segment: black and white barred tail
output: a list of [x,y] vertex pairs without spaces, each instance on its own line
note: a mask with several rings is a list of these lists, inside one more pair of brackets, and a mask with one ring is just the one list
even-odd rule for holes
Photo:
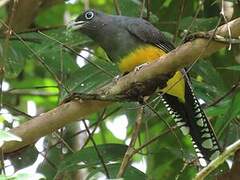
[[190,134],[194,147],[201,166],[205,166],[211,161],[217,157],[220,153],[220,147],[219,145],[213,129],[205,114],[201,108],[200,104],[194,94],[190,85],[186,79],[185,84],[185,103],[181,102],[177,97],[169,95],[170,94],[164,94],[162,97],[163,102],[166,107],[168,111],[173,117],[175,121],[180,128],[184,135]]

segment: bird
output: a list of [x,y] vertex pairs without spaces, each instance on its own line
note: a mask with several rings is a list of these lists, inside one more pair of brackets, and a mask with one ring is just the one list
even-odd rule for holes
[[[117,64],[119,70],[123,75],[146,63],[150,63],[155,61],[167,53],[175,49],[174,45],[166,38],[164,34],[160,31],[148,21],[141,18],[107,14],[97,10],[89,9],[78,16],[75,20],[68,24],[68,29],[75,31],[79,31],[89,37],[103,48],[110,60]],[[184,135],[190,135],[192,140],[193,146],[199,161],[200,166],[204,167],[221,153],[221,149],[211,124],[202,109],[198,100],[193,91],[190,79],[185,69],[181,69],[175,73],[167,82],[165,87],[159,90],[162,92],[161,98],[163,103]]]

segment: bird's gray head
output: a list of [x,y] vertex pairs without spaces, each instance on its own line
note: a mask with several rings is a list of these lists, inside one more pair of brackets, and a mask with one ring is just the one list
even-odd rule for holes
[[73,30],[78,30],[88,35],[93,35],[101,29],[105,24],[106,23],[105,18],[106,17],[104,13],[94,10],[88,10],[86,11],[77,17],[75,21],[70,23],[68,26],[68,29]]

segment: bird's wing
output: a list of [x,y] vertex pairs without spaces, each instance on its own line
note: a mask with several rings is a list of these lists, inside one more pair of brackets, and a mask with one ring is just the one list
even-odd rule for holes
[[163,33],[162,33],[155,27],[152,24],[145,20],[137,18],[138,19],[134,18],[135,19],[130,19],[126,22],[125,23],[127,29],[129,33],[133,35],[144,42],[151,44],[153,44],[157,46],[167,53],[168,52],[174,49],[175,49],[174,45],[165,37]]

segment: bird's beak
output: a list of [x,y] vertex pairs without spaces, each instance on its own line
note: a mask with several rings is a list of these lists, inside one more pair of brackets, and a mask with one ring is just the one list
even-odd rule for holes
[[85,21],[71,21],[69,24],[68,22],[67,29],[70,30],[74,31],[79,29],[84,26],[84,24],[87,22]]

